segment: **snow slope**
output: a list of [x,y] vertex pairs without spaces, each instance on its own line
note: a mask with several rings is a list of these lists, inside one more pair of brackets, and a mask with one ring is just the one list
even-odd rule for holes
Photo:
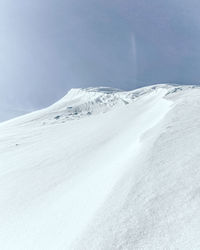
[[165,249],[200,249],[200,142],[200,88],[192,86],[155,85],[133,91],[125,92],[117,89],[105,88],[73,89],[61,100],[50,107],[0,124],[0,249],[7,250],[51,250],[100,250]]

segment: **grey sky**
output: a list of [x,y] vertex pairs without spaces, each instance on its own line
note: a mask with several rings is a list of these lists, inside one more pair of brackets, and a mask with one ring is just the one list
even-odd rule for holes
[[19,114],[47,106],[63,96],[70,88],[103,85],[107,85],[124,89],[130,89],[155,83],[172,82],[186,84],[198,84],[200,80],[200,0],[170,0],[166,1],[160,0],[71,0],[0,0],[0,120],[4,120]]

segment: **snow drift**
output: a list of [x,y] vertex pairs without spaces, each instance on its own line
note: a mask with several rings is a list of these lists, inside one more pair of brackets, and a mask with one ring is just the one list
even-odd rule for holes
[[200,88],[192,86],[155,85],[127,92],[116,89],[102,87],[98,88],[78,89],[73,89],[63,98],[58,102],[47,108],[0,124],[0,248],[4,250],[25,250],[29,249],[40,250],[46,249],[61,250],[92,250],[173,249],[200,249],[200,163]]

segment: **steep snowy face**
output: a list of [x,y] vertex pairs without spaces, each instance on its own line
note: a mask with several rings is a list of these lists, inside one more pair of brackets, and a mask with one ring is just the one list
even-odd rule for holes
[[200,159],[200,88],[195,86],[155,85],[127,92],[106,87],[82,89],[73,89],[58,102],[47,108],[0,124],[0,248],[4,250],[47,250],[101,250],[164,249],[200,249],[200,211],[199,207],[200,173],[199,163]]
[[[121,90],[105,87],[94,88],[78,89],[73,89],[68,92],[66,96],[56,103],[49,108],[48,112],[56,113],[58,115],[53,118],[62,121],[77,119],[96,114],[103,113],[107,112],[115,108],[130,104],[134,102],[136,98],[140,97],[144,94],[148,94],[153,91],[158,90],[158,87],[154,86],[156,87],[144,88],[139,90],[133,91],[129,91],[125,92]],[[164,84],[159,90],[163,87],[164,88],[168,88]]]
[[24,122],[33,124],[34,121],[38,125],[45,125],[63,123],[73,120],[77,120],[81,118],[85,118],[90,116],[108,112],[115,109],[138,101],[145,96],[159,94],[163,96],[167,95],[171,96],[181,91],[193,88],[193,86],[181,86],[162,84],[160,84],[131,91],[124,91],[107,87],[89,88],[82,89],[78,88],[76,89],[72,89],[60,100],[54,104],[47,108],[40,111],[34,112],[28,115],[21,118],[16,119],[19,123]]
[[113,107],[123,105],[129,103],[125,100],[126,98],[122,95],[122,91],[115,89],[103,87],[98,88],[76,89],[72,89],[68,92],[66,96],[56,103],[49,108],[49,111],[53,113],[54,112],[59,114],[55,119],[59,119],[63,121],[68,120],[76,119],[90,115],[95,114],[107,112],[109,110]]
[[131,91],[124,91],[107,87],[92,88],[80,89],[71,89],[61,100],[49,107],[47,111],[49,118],[49,123],[54,123],[56,120],[60,122],[64,122],[70,120],[78,119],[92,115],[103,113],[107,112],[115,108],[130,104],[134,102],[138,99],[144,95],[148,95],[154,92],[161,92],[167,95],[175,93],[179,91],[185,90],[193,86],[182,87],[184,86],[174,86],[162,84],[143,88],[137,90]]

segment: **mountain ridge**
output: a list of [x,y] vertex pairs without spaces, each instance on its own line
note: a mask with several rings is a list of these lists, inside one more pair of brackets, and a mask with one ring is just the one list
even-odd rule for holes
[[[199,189],[200,171],[199,167],[200,157],[200,88],[193,86],[160,86],[156,85],[129,92],[104,93],[100,92],[89,92],[78,97],[69,95],[60,102],[48,108],[0,124],[0,247],[5,250],[39,250],[43,249],[88,250],[97,250],[168,249],[199,249],[200,215],[199,206],[200,202]],[[78,106],[83,115],[75,114],[73,119],[67,119],[69,112],[74,112]],[[85,112],[92,107],[93,113],[89,115]]]
[[[40,118],[32,118],[37,120],[41,120],[40,124],[53,124],[61,122],[62,123],[76,119],[78,119],[89,116],[93,114],[105,113],[115,108],[132,103],[138,98],[142,96],[158,90],[166,90],[166,98],[169,98],[169,96],[176,93],[180,91],[184,91],[199,88],[199,86],[193,85],[162,84],[153,85],[144,87],[133,90],[127,91],[117,89],[109,87],[102,87],[76,88],[69,90],[65,96],[53,104],[48,107],[38,111],[35,111],[29,114],[26,114],[25,117],[28,117],[36,115]],[[46,117],[46,121],[42,121],[42,117]],[[21,119],[17,117],[13,119]],[[9,121],[4,121],[10,123],[10,119]]]

